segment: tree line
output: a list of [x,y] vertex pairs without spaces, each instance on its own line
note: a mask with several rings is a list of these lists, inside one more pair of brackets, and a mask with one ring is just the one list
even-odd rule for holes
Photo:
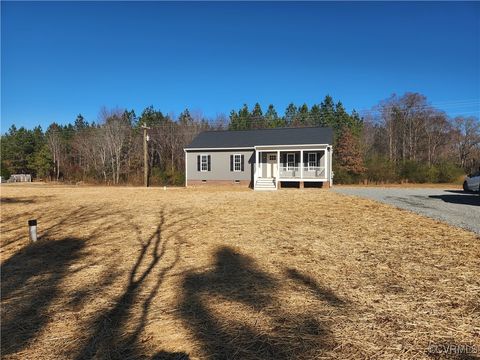
[[143,126],[148,126],[148,158],[151,184],[182,184],[184,180],[184,148],[199,133],[206,130],[240,130],[285,127],[328,126],[334,128],[334,182],[348,183],[364,181],[383,182],[411,181],[416,182],[442,182],[453,181],[463,174],[471,171],[480,165],[480,127],[478,117],[463,117],[449,118],[445,113],[429,104],[425,96],[417,93],[407,93],[401,96],[394,95],[382,101],[370,112],[361,117],[355,110],[348,114],[341,102],[335,102],[331,96],[326,96],[322,102],[313,106],[289,104],[282,115],[278,114],[274,106],[270,104],[265,112],[257,102],[251,109],[246,105],[231,112],[229,117],[220,115],[213,119],[208,119],[198,114],[193,114],[187,109],[178,116],[166,115],[152,106],[145,108],[138,117],[133,110],[117,109],[101,109],[97,122],[88,122],[81,114],[71,123],[64,125],[53,122],[44,132],[40,126],[31,129],[11,127],[1,138],[1,175],[7,179],[10,174],[29,173],[37,179],[71,182],[88,182],[110,184],[140,184],[143,180]]

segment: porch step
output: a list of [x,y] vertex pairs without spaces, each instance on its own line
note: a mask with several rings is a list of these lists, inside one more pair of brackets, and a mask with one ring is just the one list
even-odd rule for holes
[[276,185],[274,179],[270,178],[258,178],[255,185],[255,190],[276,190]]

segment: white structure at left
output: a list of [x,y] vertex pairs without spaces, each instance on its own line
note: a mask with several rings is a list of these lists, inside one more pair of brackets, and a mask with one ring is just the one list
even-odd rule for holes
[[9,182],[31,182],[32,180],[31,174],[14,174],[12,175],[11,175],[8,181]]

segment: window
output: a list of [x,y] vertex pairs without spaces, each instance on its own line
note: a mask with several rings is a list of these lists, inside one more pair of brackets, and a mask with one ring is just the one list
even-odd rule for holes
[[243,172],[244,170],[244,155],[240,154],[232,154],[234,155],[230,155],[230,171],[237,172]]
[[201,172],[206,172],[211,170],[211,160],[210,155],[202,154],[197,156],[197,170]]
[[272,161],[276,161],[276,155],[275,154],[271,154],[270,156],[269,154],[269,160]]
[[241,171],[241,155],[239,154],[235,154],[234,157],[234,171],[237,172]]
[[308,153],[308,170],[314,170],[314,169],[317,165],[317,153]]
[[288,153],[287,156],[287,170],[295,170],[295,154],[293,153]]

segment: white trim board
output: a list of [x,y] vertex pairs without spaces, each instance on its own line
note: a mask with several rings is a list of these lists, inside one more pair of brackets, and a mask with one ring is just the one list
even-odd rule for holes
[[[195,151],[204,151],[209,150],[207,151],[224,150],[237,150],[241,149],[248,150],[267,150],[270,148],[275,148],[270,150],[275,150],[280,147],[301,147],[310,146],[319,147],[317,146],[324,147],[332,146],[329,144],[293,144],[291,145],[258,145],[251,147],[224,147],[218,148],[214,147],[192,148],[184,148],[184,152]],[[317,148],[313,148],[315,149],[310,150],[317,150]],[[305,150],[307,149],[302,149]]]
[[[330,146],[330,144],[293,144],[289,145],[257,145],[253,148],[260,150],[266,148],[270,148],[289,147],[306,147],[310,146],[317,147],[317,146],[326,147]],[[304,150],[306,149],[301,149]]]
[[211,151],[232,150],[254,150],[254,147],[234,147],[216,148],[212,147],[210,148],[184,148],[185,153],[186,152],[193,151]]

